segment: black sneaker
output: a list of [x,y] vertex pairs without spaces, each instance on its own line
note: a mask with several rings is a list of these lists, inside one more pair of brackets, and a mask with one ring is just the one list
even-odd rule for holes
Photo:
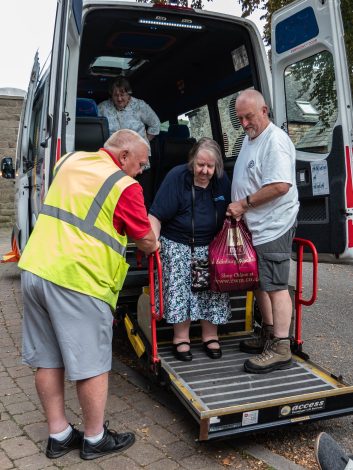
[[91,443],[84,438],[83,443],[80,453],[80,457],[85,460],[90,460],[95,459],[108,454],[113,453],[120,452],[130,447],[135,441],[135,436],[132,432],[118,433],[113,430],[108,430],[109,420],[104,425],[104,432],[103,436],[101,440],[94,444]]
[[322,431],[317,437],[315,443],[315,456],[320,470],[343,470],[347,468],[352,468],[353,462],[350,455],[346,455],[344,451],[334,439],[328,434]]
[[59,458],[60,457],[75,449],[79,449],[82,447],[83,437],[83,433],[77,430],[74,426],[69,423],[72,428],[72,432],[64,441],[60,441],[56,439],[49,437],[46,450],[46,456],[51,459]]

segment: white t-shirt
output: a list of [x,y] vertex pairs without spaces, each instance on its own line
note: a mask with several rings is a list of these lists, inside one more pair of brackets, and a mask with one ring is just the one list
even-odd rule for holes
[[234,167],[232,186],[232,202],[243,199],[248,195],[252,195],[264,186],[273,183],[283,182],[292,185],[287,193],[269,202],[248,210],[243,217],[252,235],[253,244],[258,245],[275,240],[284,234],[294,225],[299,208],[298,195],[296,184],[295,163],[295,148],[287,134],[271,122],[266,129],[257,137],[251,140],[246,136]]

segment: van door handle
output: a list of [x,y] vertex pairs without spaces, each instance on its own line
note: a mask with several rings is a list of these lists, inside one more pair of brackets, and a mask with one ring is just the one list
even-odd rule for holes
[[48,115],[47,118],[46,136],[45,140],[40,143],[40,146],[43,148],[47,148],[48,146],[48,141],[52,134],[52,117]]

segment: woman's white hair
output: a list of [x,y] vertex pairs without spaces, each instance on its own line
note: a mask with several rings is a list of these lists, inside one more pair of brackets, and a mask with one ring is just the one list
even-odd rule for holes
[[217,177],[220,178],[223,176],[224,169],[221,149],[218,143],[214,140],[210,138],[204,137],[194,144],[189,154],[188,167],[192,172],[193,170],[194,161],[197,155],[200,150],[204,150],[210,153],[215,159],[215,172]]

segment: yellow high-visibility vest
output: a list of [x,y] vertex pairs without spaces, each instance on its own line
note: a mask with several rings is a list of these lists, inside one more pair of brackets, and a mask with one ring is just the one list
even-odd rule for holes
[[97,152],[77,152],[66,155],[59,160],[54,169],[54,177],[37,221],[19,262],[20,267],[60,286],[98,298],[110,304],[115,309],[119,293],[122,288],[129,266],[125,260],[127,236],[118,234],[113,225],[113,216],[116,205],[124,189],[137,182],[122,171],[105,151],[101,150]]

